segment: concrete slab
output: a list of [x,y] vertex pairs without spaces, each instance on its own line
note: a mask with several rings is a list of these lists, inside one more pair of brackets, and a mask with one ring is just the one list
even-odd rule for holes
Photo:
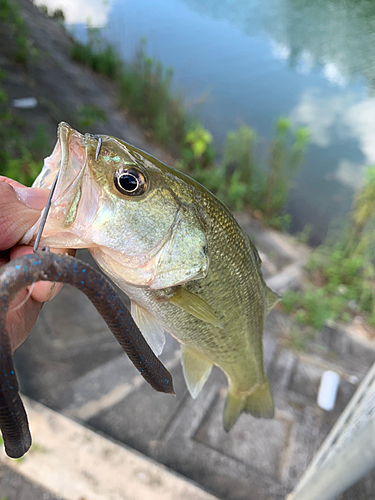
[[[5,456],[4,452],[0,451],[0,463],[33,482],[66,500],[215,500],[215,497],[205,492],[192,483],[136,452],[107,439],[32,400],[23,397],[29,418],[33,436],[33,446],[29,453],[20,461],[14,461]],[[43,500],[56,498],[45,491]],[[17,500],[32,500],[34,496],[17,497]]]
[[0,463],[0,500],[63,500],[60,496],[56,496],[33,482],[29,481],[17,471]]

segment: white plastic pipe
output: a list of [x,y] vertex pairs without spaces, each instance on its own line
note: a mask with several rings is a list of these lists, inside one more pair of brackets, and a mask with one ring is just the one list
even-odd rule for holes
[[318,395],[317,402],[318,406],[323,409],[327,411],[332,411],[335,405],[340,379],[339,375],[335,372],[330,370],[324,372],[321,379]]

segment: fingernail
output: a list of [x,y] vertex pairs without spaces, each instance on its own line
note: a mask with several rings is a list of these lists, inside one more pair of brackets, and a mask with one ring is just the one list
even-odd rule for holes
[[54,282],[51,287],[46,298],[46,301],[50,301],[57,296],[57,295],[60,291],[62,289],[63,285],[62,283],[58,283]]
[[26,188],[14,187],[16,194],[18,199],[30,208],[41,211],[46,205],[48,196],[48,190],[44,189],[36,188]]

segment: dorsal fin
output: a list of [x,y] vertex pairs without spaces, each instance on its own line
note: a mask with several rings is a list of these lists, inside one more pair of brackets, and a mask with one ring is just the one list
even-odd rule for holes
[[267,313],[269,313],[271,309],[275,306],[277,302],[279,302],[281,298],[276,292],[272,290],[267,286],[266,285],[266,290],[267,304],[266,309]]
[[256,266],[260,271],[261,267],[262,261],[259,255],[259,253],[256,247],[252,241],[249,235],[247,235],[248,237],[248,241],[250,245],[250,248],[253,254]]

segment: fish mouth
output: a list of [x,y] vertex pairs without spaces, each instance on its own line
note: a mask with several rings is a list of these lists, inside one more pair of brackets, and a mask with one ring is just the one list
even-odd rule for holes
[[57,173],[58,177],[54,195],[52,199],[52,204],[54,209],[58,208],[63,216],[63,220],[61,220],[62,226],[65,229],[72,225],[76,217],[77,209],[82,193],[82,187],[83,175],[87,162],[87,155],[85,145],[84,136],[70,127],[67,123],[61,122],[58,127],[58,143],[60,147],[60,162],[59,169]]
[[[88,246],[84,236],[78,226],[88,227],[95,211],[95,205],[92,201],[97,199],[98,194],[93,184],[89,182],[88,153],[88,146],[97,146],[98,136],[82,135],[65,122],[61,122],[58,127],[57,134],[57,142],[51,155],[45,159],[43,168],[32,187],[51,189],[54,180],[58,177],[46,223],[43,230],[42,244],[59,248],[84,248]],[[28,243],[34,238],[42,218],[24,235],[23,242]],[[84,221],[77,220],[78,207],[83,215],[79,215],[79,219],[84,216]]]
[[77,215],[78,207],[82,197],[84,181],[88,173],[88,155],[87,146],[98,141],[98,138],[89,134],[84,135],[78,132],[65,122],[61,122],[58,127],[57,135],[58,139],[53,155],[46,161],[47,167],[49,159],[55,170],[54,175],[58,175],[58,179],[52,201],[51,211],[59,222],[62,229],[70,228],[75,222]]

